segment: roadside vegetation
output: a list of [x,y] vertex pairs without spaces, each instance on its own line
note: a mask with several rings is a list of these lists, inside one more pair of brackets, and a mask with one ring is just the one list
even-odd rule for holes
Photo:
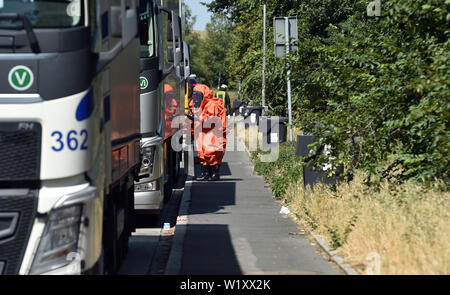
[[450,274],[450,192],[441,190],[446,185],[441,181],[436,181],[431,187],[409,182],[395,185],[385,179],[377,186],[368,186],[365,182],[367,175],[359,171],[350,182],[343,181],[335,186],[315,185],[314,190],[303,185],[303,163],[300,157],[295,155],[295,144],[283,143],[280,146],[280,156],[276,162],[260,162],[261,151],[250,153],[256,173],[264,177],[265,181],[270,184],[274,196],[290,209],[290,217],[296,221],[300,228],[308,228],[325,239],[330,247],[350,265],[361,274],[366,274],[371,264],[375,263],[373,254],[379,255],[380,267],[380,274]]
[[[271,186],[274,196],[283,200],[299,223],[304,224],[323,236],[346,260],[363,273],[369,263],[367,255],[374,253],[381,255],[381,274],[450,274],[450,204],[449,200],[450,102],[450,0],[382,0],[381,17],[369,18],[365,12],[370,0],[288,0],[284,1],[267,1],[267,62],[266,101],[270,115],[287,116],[286,71],[290,63],[293,101],[293,123],[295,128],[315,135],[318,141],[311,146],[311,157],[301,159],[295,155],[295,143],[283,143],[280,148],[280,158],[274,163],[263,163],[258,160],[260,152],[252,153],[256,173],[263,175]],[[207,5],[212,12],[227,16],[231,24],[231,46],[226,55],[230,82],[241,81],[243,97],[255,105],[261,105],[262,39],[262,0],[216,0]],[[273,16],[298,16],[299,33],[298,50],[281,60],[274,57]],[[328,175],[335,175],[337,166],[345,168],[339,185],[328,187],[316,186],[313,191],[303,188],[302,167],[306,165],[321,166],[326,163],[333,165]],[[328,154],[320,152],[320,147],[329,146]]]

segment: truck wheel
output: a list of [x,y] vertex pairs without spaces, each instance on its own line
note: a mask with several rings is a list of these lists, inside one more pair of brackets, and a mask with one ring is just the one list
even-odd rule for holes
[[173,184],[173,179],[171,174],[169,174],[169,178],[167,182],[164,185],[164,200],[163,200],[165,204],[169,202],[170,199],[172,194]]
[[175,154],[172,148],[170,146],[168,149],[167,158],[168,156],[167,163],[168,174],[167,177],[167,181],[164,185],[164,203],[168,203],[171,197],[174,183],[173,178],[174,180],[174,166],[176,158]]
[[173,174],[174,179],[174,183],[177,183],[178,178],[180,169],[181,158],[181,152],[174,152],[175,156],[174,171],[174,176]]
[[84,275],[103,275],[107,274],[105,270],[105,261],[104,248],[102,245],[102,247],[99,258],[98,260],[90,270],[84,273]]
[[117,213],[116,206],[113,200],[113,196],[107,196],[107,205],[105,217],[103,233],[103,241],[105,269],[105,273],[110,274],[115,274],[118,267],[118,263],[117,258],[118,258],[117,245]]
[[[126,188],[128,187],[124,185],[120,193],[120,210],[123,210],[124,218],[123,230],[117,242],[118,244],[118,268],[122,264],[128,252],[128,246],[129,238],[131,234],[131,229],[132,215],[134,207],[134,186],[131,186],[131,188]],[[130,202],[133,201],[133,207],[130,208]]]
[[129,221],[128,225],[129,224],[128,228],[129,236],[136,230],[136,211],[134,207],[134,184],[132,187],[128,189],[128,209],[129,215],[128,213]]

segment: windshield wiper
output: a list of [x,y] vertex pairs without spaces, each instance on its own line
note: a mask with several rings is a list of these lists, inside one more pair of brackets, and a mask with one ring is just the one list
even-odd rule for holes
[[2,20],[21,21],[22,22],[27,35],[27,37],[29,41],[31,49],[32,49],[33,53],[40,53],[40,49],[38,41],[31,24],[29,20],[26,16],[21,15],[17,13],[0,13],[0,20]]

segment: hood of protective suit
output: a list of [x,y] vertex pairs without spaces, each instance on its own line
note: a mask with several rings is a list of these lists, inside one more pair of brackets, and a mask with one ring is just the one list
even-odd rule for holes
[[221,117],[222,113],[224,112],[224,108],[223,101],[219,98],[218,97],[214,97],[213,91],[208,88],[204,93],[204,98],[200,107],[202,111],[202,117],[203,119],[208,116],[214,116]]

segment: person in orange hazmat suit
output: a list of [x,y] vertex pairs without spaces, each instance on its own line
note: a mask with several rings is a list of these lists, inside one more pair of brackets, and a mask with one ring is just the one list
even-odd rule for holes
[[178,103],[175,96],[174,90],[172,86],[166,83],[164,85],[164,96],[165,126],[165,136],[169,136],[174,130],[172,130],[172,122],[178,114]]
[[[200,159],[201,169],[201,175],[196,180],[205,181],[207,180],[216,181],[220,179],[220,169],[226,148],[226,131],[227,133],[226,111],[223,100],[214,96],[212,91],[205,84],[195,84],[193,89],[192,105],[193,114],[197,117],[194,121],[194,133],[197,137],[195,141],[196,148]],[[198,109],[196,107],[201,97],[201,103]],[[196,92],[199,93],[196,100]]]

